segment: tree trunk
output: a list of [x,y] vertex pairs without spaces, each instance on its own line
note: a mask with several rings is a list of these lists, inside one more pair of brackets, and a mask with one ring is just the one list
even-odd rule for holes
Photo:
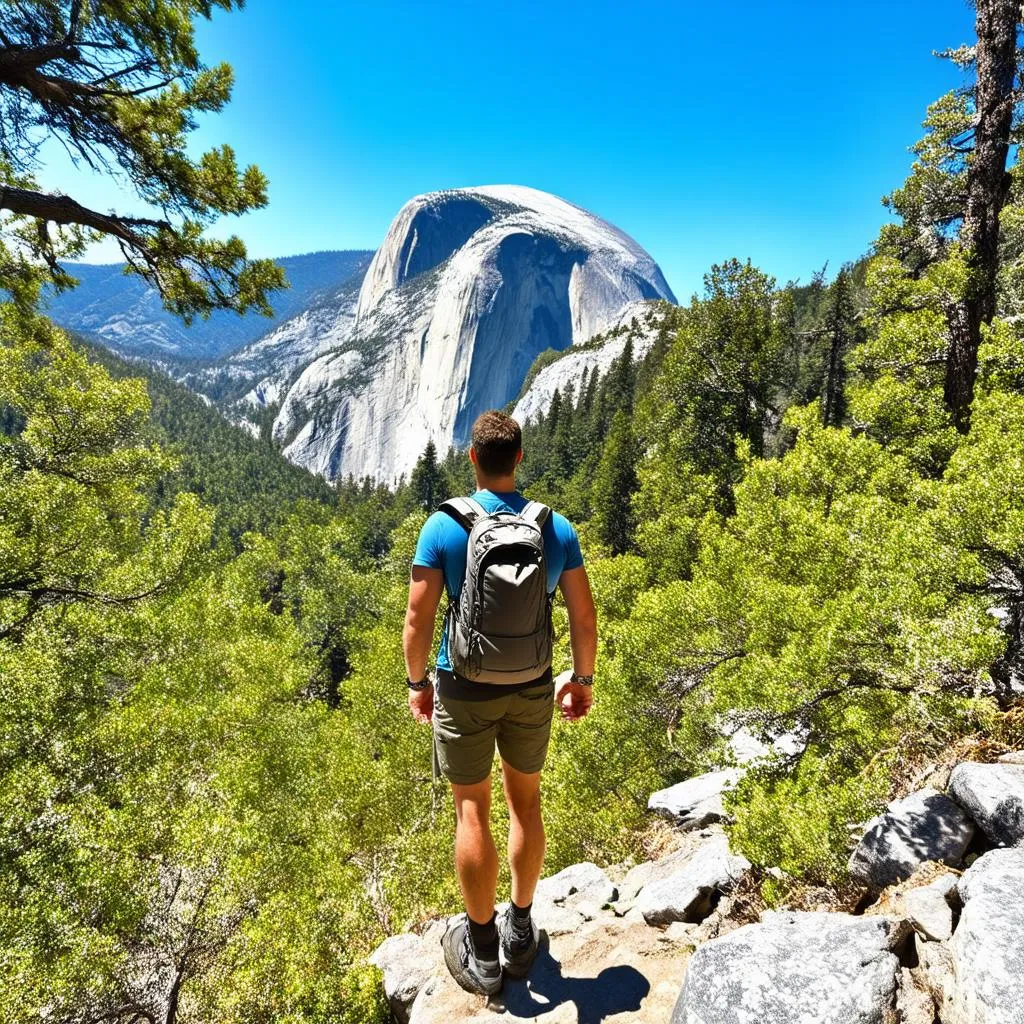
[[973,394],[982,324],[990,323],[995,311],[998,258],[999,218],[1008,191],[1007,156],[1014,109],[1017,28],[1021,13],[1019,0],[976,0],[976,82],[974,92],[976,125],[973,157],[967,176],[967,200],[960,238],[967,249],[971,273],[965,297],[954,305],[948,315],[950,346],[947,359],[944,398],[958,431],[967,432],[969,411]]

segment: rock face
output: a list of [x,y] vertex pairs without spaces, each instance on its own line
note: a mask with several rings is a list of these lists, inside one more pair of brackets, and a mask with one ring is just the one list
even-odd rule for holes
[[891,803],[883,814],[869,822],[866,832],[854,850],[848,863],[852,880],[877,891],[910,877],[918,866],[928,861],[939,861],[953,866],[961,860],[974,832],[973,824],[957,803],[935,790],[925,789]]
[[954,969],[951,1016],[943,1024],[1024,1024],[1024,999],[1021,994],[1024,972],[1024,848],[992,850],[977,860],[960,879],[957,889],[964,907],[951,943]]
[[411,199],[395,218],[363,281],[349,338],[308,366],[286,393],[273,432],[290,459],[332,480],[352,474],[390,480],[410,470],[429,439],[443,452],[450,444],[465,444],[474,417],[486,408],[503,406],[515,398],[535,356],[548,348],[559,350],[589,339],[614,324],[625,306],[637,300],[675,300],[657,265],[633,240],[611,225],[555,196],[519,186],[491,186],[431,193]]
[[684,828],[700,828],[708,824],[725,820],[727,816],[722,803],[723,794],[739,780],[743,773],[741,769],[726,769],[694,777],[654,793],[649,797],[648,808],[669,818],[677,825]]
[[638,361],[649,352],[662,331],[672,332],[677,308],[665,302],[638,300],[627,304],[599,337],[566,350],[554,361],[542,367],[517,400],[512,415],[521,423],[529,422],[548,410],[556,389],[564,393],[570,381],[577,389],[584,373],[598,373],[603,377],[622,355],[628,342],[632,345],[633,359]]
[[1013,846],[1024,843],[1024,766],[1011,763],[997,764],[967,763],[959,764],[952,772],[948,784],[949,792],[957,802],[963,806],[990,840],[999,845]]
[[636,906],[648,925],[664,925],[676,922],[698,922],[708,915],[716,897],[729,891],[735,883],[752,866],[744,857],[730,855],[727,836],[717,836],[704,845],[674,872],[645,886],[637,897]]
[[857,917],[836,913],[767,912],[759,923],[748,925],[700,946],[691,958],[685,981],[671,1019],[672,1024],[785,1024],[807,1021],[817,1024],[884,1024],[894,1003],[900,964],[892,950],[901,937],[898,925],[882,917]]

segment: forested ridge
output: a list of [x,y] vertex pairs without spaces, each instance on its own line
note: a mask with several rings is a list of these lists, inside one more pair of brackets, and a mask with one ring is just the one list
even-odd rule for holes
[[[367,1022],[387,1019],[377,975],[365,957],[383,937],[457,906],[450,795],[431,785],[430,735],[408,715],[400,639],[414,539],[430,508],[471,486],[465,453],[427,451],[400,489],[354,480],[329,491],[162,378],[81,346],[38,313],[39,290],[84,243],[30,203],[35,187],[17,133],[0,134],[4,219],[0,247],[7,298],[0,306],[0,979],[0,1020],[19,1022]],[[885,200],[893,214],[868,258],[786,287],[746,260],[726,259],[708,269],[703,293],[668,314],[652,349],[635,359],[630,343],[609,371],[573,382],[524,433],[523,487],[578,521],[601,620],[595,707],[585,722],[556,726],[545,778],[549,873],[575,861],[620,862],[644,850],[648,793],[729,761],[722,724],[743,724],[763,740],[794,732],[801,749],[756,764],[729,798],[731,845],[753,863],[761,901],[780,906],[809,888],[847,887],[848,830],[902,791],[921,765],[959,751],[1024,743],[1019,699],[1024,671],[1024,337],[1021,333],[1024,203],[1018,163],[1007,164],[1018,129],[1017,7],[979,0],[980,42],[952,53],[971,83],[929,107],[911,176]],[[70,222],[116,233],[178,313],[261,305],[277,279],[234,241],[211,243],[195,228],[215,211],[238,211],[263,201],[262,178],[223,155],[192,166],[183,152],[192,109],[217,109],[229,94],[230,74],[200,65],[192,43],[193,3],[162,4],[138,21],[82,21],[81,5],[20,5],[0,49],[0,97],[40,87],[10,55],[90,32],[124,60],[117,104],[75,91],[70,109],[44,107],[50,130],[119,152],[150,195],[181,193],[166,222]],[[97,73],[63,42],[59,55],[37,54],[40,68],[82,81]],[[570,665],[565,610],[556,605],[556,670]],[[160,69],[171,64],[188,87],[162,100]]]

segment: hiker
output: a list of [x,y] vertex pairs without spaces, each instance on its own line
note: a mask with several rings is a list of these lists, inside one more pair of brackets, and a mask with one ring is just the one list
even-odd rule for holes
[[[457,818],[455,862],[466,909],[447,930],[442,940],[447,967],[463,989],[489,996],[499,992],[504,977],[522,977],[528,972],[538,952],[539,932],[530,912],[545,853],[545,836],[541,813],[540,774],[546,756],[555,704],[567,720],[583,719],[591,707],[596,641],[596,612],[576,533],[569,521],[516,491],[515,474],[523,453],[520,425],[504,412],[488,411],[479,416],[472,429],[470,452],[478,490],[470,497],[444,502],[422,528],[414,558],[403,640],[411,711],[416,721],[433,723],[435,765],[451,783]],[[512,881],[511,904],[499,922],[495,915],[498,857],[490,829],[491,774],[495,745],[499,751],[510,821],[508,853]],[[551,660],[551,602],[557,586],[568,609],[573,670],[553,679]],[[445,625],[436,659],[436,688],[426,671],[437,609],[444,590],[448,595]]]

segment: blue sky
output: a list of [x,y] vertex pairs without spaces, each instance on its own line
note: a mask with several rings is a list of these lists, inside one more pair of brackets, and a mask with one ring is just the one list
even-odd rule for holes
[[[970,40],[973,14],[964,0],[862,0],[858,3],[626,2],[359,2],[250,0],[243,13],[219,14],[199,31],[205,62],[228,61],[236,68],[236,88],[231,107],[201,124],[196,147],[229,141],[244,162],[256,162],[269,176],[271,205],[230,224],[256,255],[284,255],[330,248],[376,248],[402,202],[417,193],[447,187],[515,182],[551,191],[612,221],[649,249],[682,302],[696,289],[710,264],[732,256],[749,257],[781,281],[807,278],[828,259],[832,267],[867,250],[885,214],[878,199],[905,177],[927,104],[961,80],[959,72],[931,52]],[[53,148],[42,181],[104,208],[130,208],[130,201],[108,183],[74,171]]]

